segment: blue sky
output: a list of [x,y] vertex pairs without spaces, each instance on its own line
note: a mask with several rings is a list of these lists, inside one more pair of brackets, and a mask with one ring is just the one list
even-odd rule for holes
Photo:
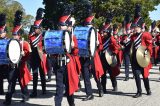
[[153,20],[160,20],[160,5],[159,5],[155,7],[158,9],[156,10],[148,13],[150,13],[150,18]]
[[[23,6],[23,7],[28,15],[29,14],[30,14],[34,16],[36,15],[36,12],[39,7],[44,7],[43,3],[42,5],[43,0],[14,0],[20,2]],[[153,20],[160,20],[160,5],[156,6],[157,10],[150,12],[150,18]]]
[[36,12],[39,7],[45,8],[44,7],[43,3],[42,5],[43,0],[14,0],[17,1],[22,4],[23,8],[24,8],[26,13],[29,14],[34,15],[32,16],[36,16]]

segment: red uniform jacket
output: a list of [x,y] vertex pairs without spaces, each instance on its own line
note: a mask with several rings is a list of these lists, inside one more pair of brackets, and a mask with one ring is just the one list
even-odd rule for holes
[[156,45],[160,46],[160,32],[158,35],[157,33],[156,40],[155,39],[156,42],[155,41],[156,44]]
[[156,59],[158,58],[159,44],[158,44],[160,40],[160,35],[158,33],[155,38],[151,39],[153,40],[153,52],[152,56],[155,60]]
[[[120,47],[117,43],[116,39],[112,36],[111,36],[109,48],[113,53],[117,55],[118,58],[118,55]],[[119,75],[120,74],[120,70],[119,63],[114,67],[111,67],[112,74],[111,77],[115,77]],[[102,38],[102,42],[105,43],[104,38]]]
[[[147,47],[147,48],[152,56],[152,37],[150,33],[148,32],[144,32],[143,31],[142,36],[141,40],[142,38],[141,45],[146,47]],[[150,64],[146,67],[144,69],[144,76],[146,79],[149,75],[149,70],[150,70],[152,66],[151,61]],[[132,43],[137,37],[136,35],[132,35],[131,38]]]
[[[38,50],[40,58],[41,58],[41,65],[45,75],[47,74],[48,70],[47,60],[47,56],[44,52],[43,54],[43,48],[42,41],[43,37],[41,33],[39,40],[40,39],[37,45]],[[29,36],[30,43],[32,43],[37,37],[33,35],[31,36]]]
[[73,59],[75,62],[76,69],[79,75],[81,72],[81,65],[78,54],[79,50],[78,47],[78,43],[76,38],[77,37],[73,35],[73,38],[74,46],[72,50],[72,52],[73,56],[72,54]]
[[[123,58],[123,51],[120,49],[118,53],[118,57],[120,64],[122,64]],[[122,40],[122,36],[117,36],[117,38],[115,38],[117,42],[117,44],[121,47],[120,41],[121,43]]]
[[21,47],[23,42],[23,46],[24,56],[22,58],[20,66],[20,81],[22,85],[22,87],[25,87],[32,79],[32,77],[28,68],[26,62],[29,58],[29,53],[30,55],[31,49],[29,43],[27,41],[23,41],[22,43],[21,41]]
[[98,36],[97,34],[99,43],[98,48],[95,52],[94,61],[95,68],[96,78],[99,79],[104,73],[104,72],[101,61],[99,55],[99,53],[102,49],[103,51],[103,46],[101,36],[98,32]]

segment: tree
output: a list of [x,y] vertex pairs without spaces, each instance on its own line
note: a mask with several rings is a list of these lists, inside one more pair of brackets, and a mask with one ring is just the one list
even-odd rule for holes
[[45,5],[45,13],[44,18],[43,27],[47,29],[47,28],[54,29],[52,28],[57,29],[58,27],[57,28],[58,21],[59,19],[62,14],[65,7],[65,4],[68,2],[65,0],[43,0],[43,4]]
[[7,23],[8,35],[11,36],[11,34],[13,27],[14,15],[17,10],[22,10],[24,14],[23,15],[23,19],[22,23],[23,27],[22,30],[24,30],[29,27],[30,27],[31,23],[32,24],[34,17],[30,15],[28,15],[26,14],[24,9],[23,8],[23,7],[19,2],[11,0],[0,0],[0,5],[1,3],[0,9],[0,13],[5,13],[7,17],[7,21],[6,19]]
[[151,21],[149,17],[149,11],[151,11],[155,10],[155,6],[159,4],[160,2],[159,0],[91,0],[93,4],[94,10],[96,21],[95,21],[98,26],[104,22],[106,15],[107,12],[112,12],[114,16],[113,21],[113,23],[118,22],[116,23],[121,23],[123,21],[124,17],[124,16],[127,12],[131,14],[132,18],[134,15],[134,9],[136,4],[140,4],[142,8],[142,16],[144,19],[147,25],[148,25],[152,22]]
[[[107,12],[111,12],[114,14],[113,23],[118,22],[116,23],[120,23],[123,21],[124,15],[128,12],[130,13],[133,18],[134,14],[134,9],[136,4],[141,4],[142,8],[142,16],[144,19],[147,25],[150,25],[151,21],[151,20],[149,17],[149,11],[151,11],[155,10],[155,6],[157,6],[160,2],[160,0],[90,0],[92,2],[93,6],[93,11],[95,15],[95,19],[94,21],[96,26],[99,27],[105,20],[106,14]],[[84,13],[83,13],[85,10],[82,3],[88,1],[88,0],[43,0],[43,2],[45,6],[45,18],[49,20],[52,20],[54,24],[56,24],[57,24],[58,18],[60,14],[62,11],[58,9],[58,8],[62,7],[56,3],[59,2],[61,2],[61,4],[66,3],[70,3],[74,4],[76,8],[79,8],[79,10],[76,9],[74,15],[76,18],[76,20],[82,20],[83,20],[84,16],[83,17]],[[49,26],[47,23],[45,26]],[[54,16],[55,15],[57,16]],[[78,22],[80,21],[77,21]]]

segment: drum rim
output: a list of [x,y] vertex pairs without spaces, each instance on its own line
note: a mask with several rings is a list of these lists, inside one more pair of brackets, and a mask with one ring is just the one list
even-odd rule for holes
[[42,39],[42,48],[44,53],[46,53],[46,52],[44,44],[44,37],[47,31],[44,31],[42,34],[43,38]]
[[[97,31],[94,27],[90,27],[89,32],[89,34],[88,39],[90,38],[92,29],[95,31],[95,49],[93,53],[93,56],[91,55],[90,46],[91,45],[89,45],[88,46],[89,50],[89,53],[91,57],[94,57],[97,47],[96,45],[97,37]],[[88,42],[88,44],[89,44],[90,44],[90,41],[89,39]]]
[[[13,40],[17,41],[20,47],[20,51],[22,51],[22,48],[19,41],[16,39],[11,38],[11,40],[10,38],[7,44],[6,50],[7,52],[7,56],[9,60],[10,63],[15,64],[15,63],[12,62],[9,57],[9,43]],[[18,62],[19,64],[20,59],[21,61],[22,55],[20,53],[20,56],[17,62],[16,61],[16,65]]]
[[[72,39],[71,38],[71,33],[70,35],[69,31],[65,30],[61,30],[63,31],[63,37],[62,35],[63,43],[63,48],[65,53],[71,53],[71,43]],[[69,47],[69,52],[67,52],[65,44],[65,35],[66,31],[68,33],[70,40],[69,44],[70,48]]]

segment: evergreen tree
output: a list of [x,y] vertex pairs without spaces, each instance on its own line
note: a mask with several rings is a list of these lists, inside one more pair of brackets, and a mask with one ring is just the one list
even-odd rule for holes
[[[59,17],[62,13],[67,2],[68,3],[72,3],[75,7],[75,11],[73,15],[76,17],[77,23],[78,24],[79,24],[84,20],[85,14],[85,4],[90,1],[92,2],[93,6],[93,14],[95,14],[95,18],[94,20],[95,26],[99,27],[105,20],[106,16],[106,13],[110,12],[114,15],[113,22],[113,23],[117,22],[118,23],[122,23],[123,20],[126,13],[130,13],[133,18],[135,9],[134,9],[136,4],[140,4],[142,7],[142,16],[144,19],[146,24],[150,26],[151,20],[149,16],[149,11],[151,11],[155,10],[155,6],[157,6],[160,2],[160,0],[43,0],[43,2],[45,6],[45,16],[46,20],[50,21],[54,23],[54,24],[55,29],[59,18]],[[45,23],[44,27],[48,27],[53,24],[47,23]]]

